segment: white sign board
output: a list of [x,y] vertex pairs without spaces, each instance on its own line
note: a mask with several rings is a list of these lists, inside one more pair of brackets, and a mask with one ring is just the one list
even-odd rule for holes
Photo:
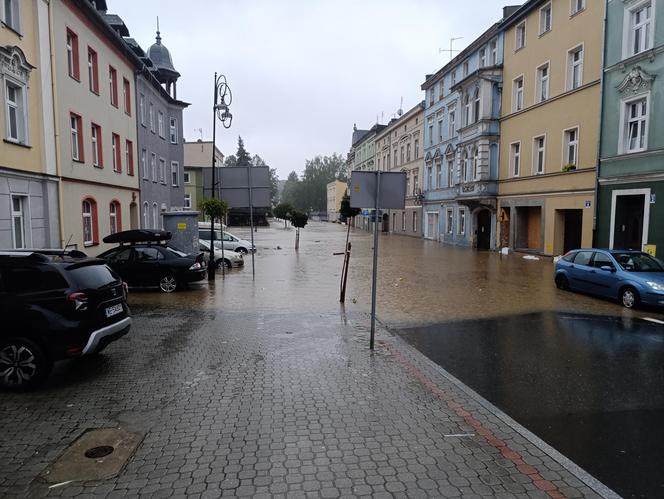
[[[405,209],[406,185],[406,172],[380,172],[380,204],[379,209]],[[354,208],[375,208],[376,196],[377,172],[367,171],[353,171],[351,175],[350,186],[350,205]]]

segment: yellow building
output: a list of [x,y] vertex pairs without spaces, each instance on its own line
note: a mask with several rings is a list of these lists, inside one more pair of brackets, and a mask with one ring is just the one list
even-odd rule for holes
[[330,222],[338,222],[340,217],[339,210],[340,210],[341,202],[347,190],[347,183],[336,180],[327,184],[327,220]]
[[498,246],[548,255],[557,255],[576,247],[590,247],[592,243],[600,111],[600,84],[602,57],[604,2],[595,0],[532,0],[527,2],[507,20],[505,27],[505,46],[501,122],[501,146],[498,197]]
[[49,0],[5,0],[0,8],[0,101],[3,115],[0,119],[0,170],[0,248],[59,247],[60,235],[58,211],[58,183],[55,149],[51,65],[50,57],[51,51],[49,32]]

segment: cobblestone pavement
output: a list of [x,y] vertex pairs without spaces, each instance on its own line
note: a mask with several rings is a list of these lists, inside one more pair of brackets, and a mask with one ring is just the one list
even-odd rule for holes
[[[332,304],[326,312],[306,305],[306,296],[289,296],[285,312],[257,305],[251,310],[236,310],[231,306],[193,306],[185,294],[185,305],[148,304],[142,295],[133,306],[135,321],[131,334],[108,347],[102,355],[60,364],[46,386],[35,393],[19,395],[3,393],[0,408],[0,496],[207,497],[588,497],[611,496],[609,491],[468,390],[399,339],[380,329],[375,353],[367,351],[367,316],[360,311],[345,313]],[[119,427],[144,434],[144,440],[118,477],[100,482],[76,482],[49,489],[40,475],[87,428]],[[241,287],[250,287],[247,273]]]

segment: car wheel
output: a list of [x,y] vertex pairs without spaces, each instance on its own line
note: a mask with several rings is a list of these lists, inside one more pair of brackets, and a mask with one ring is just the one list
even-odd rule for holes
[[565,291],[569,291],[570,287],[568,278],[564,275],[560,275],[556,276],[555,281],[557,288]]
[[159,287],[162,291],[166,293],[170,293],[175,291],[177,287],[177,281],[175,277],[171,274],[167,274],[162,277],[159,282]]
[[[222,263],[222,259],[218,259],[216,262],[216,266],[215,269],[217,269],[221,268]],[[224,259],[224,260],[226,267],[230,269],[232,266],[230,260],[226,259]]]
[[246,248],[242,247],[239,247],[234,250],[235,251],[244,255],[248,254],[248,250]]
[[632,287],[624,287],[620,292],[620,301],[624,307],[629,308],[633,308],[639,304],[640,299],[637,290]]
[[36,343],[26,338],[11,338],[0,341],[0,386],[6,389],[14,391],[24,391],[37,387],[48,375],[52,368],[52,362],[41,347]]

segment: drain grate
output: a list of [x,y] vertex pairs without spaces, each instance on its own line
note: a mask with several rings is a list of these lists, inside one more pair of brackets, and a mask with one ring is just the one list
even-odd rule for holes
[[88,458],[93,459],[99,459],[105,457],[109,455],[114,451],[114,447],[110,446],[98,446],[89,449],[85,451],[84,455]]

